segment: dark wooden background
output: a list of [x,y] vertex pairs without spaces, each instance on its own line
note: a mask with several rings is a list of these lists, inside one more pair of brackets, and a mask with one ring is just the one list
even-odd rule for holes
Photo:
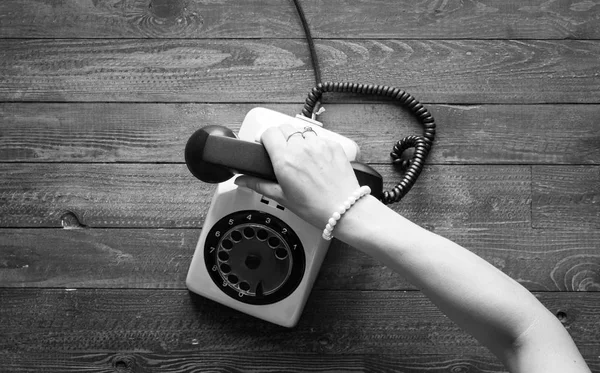
[[[332,245],[298,327],[290,330],[259,321],[187,292],[184,280],[214,187],[195,180],[183,164],[183,149],[189,134],[204,124],[229,124],[236,130],[248,109],[260,105],[292,115],[300,111],[304,97],[313,84],[313,73],[303,32],[291,1],[283,0],[80,0],[1,0],[0,11],[0,371],[119,372],[290,371],[502,372],[502,365],[477,342],[454,325],[404,279],[358,251],[337,242]],[[600,8],[594,1],[489,0],[469,1],[387,1],[301,0],[315,40],[324,80],[393,85],[408,90],[428,105],[438,122],[438,136],[427,166],[413,191],[393,208],[414,221],[469,248],[527,287],[563,322],[594,372],[600,372]],[[324,125],[359,142],[366,160],[381,171],[390,186],[398,179],[387,158],[395,139],[422,131],[411,117],[389,102],[331,95],[326,97]]]

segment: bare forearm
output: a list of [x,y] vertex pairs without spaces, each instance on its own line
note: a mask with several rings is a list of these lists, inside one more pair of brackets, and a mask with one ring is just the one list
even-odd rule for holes
[[[525,323],[532,321],[520,309],[531,311],[531,303],[538,303],[532,295],[511,279],[482,259],[469,251],[450,241],[418,226],[397,214],[374,199],[366,199],[344,218],[336,230],[336,236],[351,245],[380,260],[392,269],[398,272],[419,288],[445,313],[461,326],[476,336],[481,333],[481,340],[493,332],[495,341],[499,336],[508,341],[519,330],[511,331],[510,327],[516,324],[515,318]],[[500,308],[506,308],[506,312],[495,312]],[[363,222],[369,222],[368,226]]]
[[[457,244],[418,226],[399,215],[370,196],[357,203],[342,219],[336,229],[336,237],[385,263],[389,267],[398,272],[419,288],[447,315],[460,326],[475,337],[509,365],[515,341],[534,324],[539,323],[546,326],[548,335],[566,333],[553,315],[528,291],[515,281],[481,258]],[[573,343],[567,335],[568,343]]]

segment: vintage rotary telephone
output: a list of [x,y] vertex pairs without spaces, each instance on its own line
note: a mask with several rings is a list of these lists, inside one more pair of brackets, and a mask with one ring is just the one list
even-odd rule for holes
[[[308,95],[301,115],[294,117],[263,108],[256,108],[247,113],[237,136],[228,128],[220,126],[206,126],[195,132],[189,139],[185,149],[185,161],[192,174],[202,181],[218,185],[207,214],[185,283],[191,291],[248,314],[287,327],[292,327],[297,323],[330,243],[321,236],[323,227],[317,228],[302,220],[285,207],[253,191],[233,184],[235,174],[242,173],[277,181],[266,149],[257,141],[266,128],[287,123],[300,129],[309,127],[319,135],[340,143],[361,185],[369,185],[374,196],[386,203],[397,202],[410,190],[420,173],[435,136],[435,122],[429,111],[411,95],[398,88],[350,83],[321,83],[312,39],[299,4],[295,1],[307,38],[318,84]],[[315,108],[324,92],[342,92],[382,96],[390,99],[411,111],[425,128],[423,136],[409,136],[397,142],[390,156],[403,173],[401,181],[391,190],[383,192],[382,176],[369,166],[356,162],[359,152],[357,144],[348,138],[322,128],[322,124],[314,119]],[[404,159],[402,153],[409,148],[415,148],[410,159]]]

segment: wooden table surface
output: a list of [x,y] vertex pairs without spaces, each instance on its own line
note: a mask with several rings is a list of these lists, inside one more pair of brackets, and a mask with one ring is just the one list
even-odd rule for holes
[[[380,263],[339,242],[333,243],[297,328],[287,329],[260,321],[187,292],[184,281],[214,187],[192,178],[182,159],[188,135],[204,124],[228,124],[236,130],[248,110],[259,105],[292,115],[299,112],[314,79],[307,44],[292,2],[284,0],[80,0],[1,0],[0,9],[0,371],[119,372],[290,371],[504,372],[498,360],[441,314],[418,290]],[[595,1],[489,0],[471,1],[301,0],[315,40],[324,80],[400,86],[428,105],[438,123],[438,136],[424,172],[409,195],[393,208],[410,219],[471,249],[529,289],[563,322],[594,372],[600,372],[600,5]],[[387,156],[396,139],[422,131],[406,112],[387,102],[353,96],[326,95],[326,112],[320,118],[328,128],[358,141],[365,159],[383,174],[388,188],[399,180]]]

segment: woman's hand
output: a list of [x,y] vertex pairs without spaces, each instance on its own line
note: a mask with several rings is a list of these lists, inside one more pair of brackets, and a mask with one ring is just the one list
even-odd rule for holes
[[338,210],[343,203],[359,186],[358,182],[347,157],[340,144],[328,139],[320,137],[315,133],[311,131],[302,132],[288,124],[277,127],[271,127],[262,134],[261,140],[270,157],[278,183],[276,183],[245,175],[238,177],[235,182],[237,185],[247,187],[279,203],[289,209],[304,220],[319,228],[323,228],[333,212]]

